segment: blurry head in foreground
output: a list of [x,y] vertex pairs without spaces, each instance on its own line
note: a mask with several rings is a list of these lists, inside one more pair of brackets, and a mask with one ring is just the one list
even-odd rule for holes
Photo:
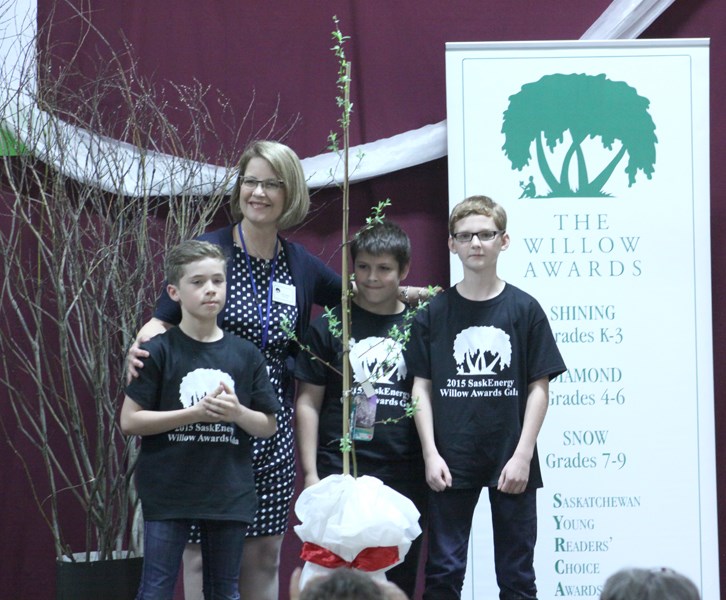
[[299,600],[407,600],[407,596],[395,585],[389,582],[383,583],[376,582],[369,576],[354,569],[340,568],[325,576],[312,578],[300,593]]
[[600,600],[700,600],[700,594],[694,583],[686,577],[670,569],[665,568],[651,569],[630,568],[620,570],[607,579],[600,596]]

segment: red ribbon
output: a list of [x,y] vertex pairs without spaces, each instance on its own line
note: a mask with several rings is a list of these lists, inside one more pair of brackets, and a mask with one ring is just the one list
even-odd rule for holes
[[304,542],[300,556],[304,560],[331,569],[342,567],[353,568],[368,572],[374,572],[395,564],[399,561],[398,546],[376,547],[364,548],[350,563],[328,549],[310,542]]

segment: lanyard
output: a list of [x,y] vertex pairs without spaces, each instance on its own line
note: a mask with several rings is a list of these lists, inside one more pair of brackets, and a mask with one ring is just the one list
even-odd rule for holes
[[249,275],[255,298],[255,302],[257,309],[262,331],[261,351],[265,349],[268,338],[272,300],[273,284],[279,245],[279,239],[276,242],[274,257],[271,264],[270,280],[268,289],[265,315],[264,318],[262,308],[258,300],[258,290],[256,284],[250,257],[247,250],[240,221],[238,225],[238,230],[239,236],[245,255]]

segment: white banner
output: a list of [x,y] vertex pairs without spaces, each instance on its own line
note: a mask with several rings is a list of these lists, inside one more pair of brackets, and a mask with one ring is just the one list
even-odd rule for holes
[[[550,384],[550,406],[538,444],[545,486],[538,494],[539,532],[535,563],[540,598],[598,598],[604,579],[623,566],[671,567],[693,578],[706,600],[719,600],[712,360],[709,211],[708,40],[644,40],[640,41],[446,44],[450,205],[470,195],[487,194],[507,208],[512,244],[499,260],[501,277],[537,297],[548,316],[570,371]],[[485,493],[476,512],[464,598],[496,598],[489,511]],[[451,283],[460,280],[461,268],[454,256]]]

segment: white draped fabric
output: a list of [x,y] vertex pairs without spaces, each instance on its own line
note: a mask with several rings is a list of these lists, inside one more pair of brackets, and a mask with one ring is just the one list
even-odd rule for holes
[[[142,151],[137,147],[111,139],[98,136],[60,121],[41,111],[34,101],[34,82],[21,80],[21,75],[30,71],[23,68],[35,31],[37,0],[18,0],[13,7],[16,13],[0,22],[0,51],[5,58],[1,79],[10,83],[0,93],[2,125],[32,153],[43,161],[61,168],[68,176],[108,191],[120,192],[130,196],[153,195],[173,195],[183,193],[210,194],[229,183],[229,167],[203,164],[152,151]],[[444,157],[447,153],[446,120],[441,122],[351,148],[351,182],[361,181]],[[581,39],[601,40],[638,37],[674,0],[614,0]],[[338,153],[325,153],[302,160],[310,188],[318,188],[341,183],[343,167]],[[74,148],[73,160],[69,160],[67,148]],[[63,161],[59,160],[58,148],[64,148]],[[114,165],[115,169],[103,169],[105,163]],[[123,166],[120,182],[118,164]]]

